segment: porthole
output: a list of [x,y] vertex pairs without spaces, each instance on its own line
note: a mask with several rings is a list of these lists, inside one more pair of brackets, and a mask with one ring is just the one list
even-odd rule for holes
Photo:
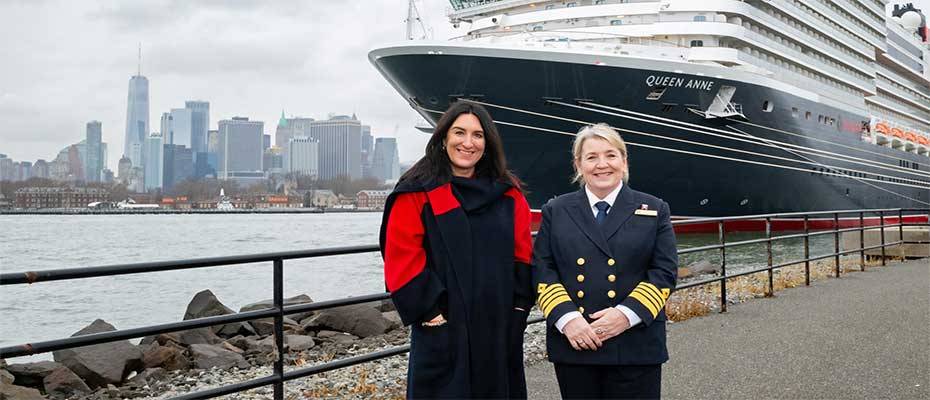
[[434,105],[438,104],[438,99],[434,96],[430,96],[428,99],[428,101],[429,103]]
[[762,110],[765,112],[771,112],[773,109],[773,105],[771,101],[767,100],[765,100],[762,105]]
[[709,203],[709,199],[705,198],[701,200],[700,203],[701,206],[705,206]]
[[748,204],[749,202],[749,200],[744,198],[744,199],[741,200],[739,204],[740,206],[744,206]]

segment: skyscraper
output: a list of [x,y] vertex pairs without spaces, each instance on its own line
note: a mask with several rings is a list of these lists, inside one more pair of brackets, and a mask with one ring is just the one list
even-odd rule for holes
[[12,181],[13,173],[13,164],[15,162],[4,154],[0,154],[0,181]]
[[399,158],[397,150],[396,138],[377,138],[375,142],[375,146],[372,167],[372,173],[374,177],[384,181],[397,179],[400,177]]
[[304,136],[295,136],[290,138],[288,146],[285,150],[284,159],[284,168],[286,172],[309,176],[313,177],[318,175],[318,142],[314,139]]
[[164,149],[163,136],[158,133],[154,133],[147,138],[145,160],[144,187],[146,191],[163,188],[164,163]]
[[190,146],[195,157],[199,157],[197,153],[204,153],[208,152],[209,113],[210,103],[206,101],[185,101],[185,108],[191,111]]
[[33,167],[32,163],[28,161],[23,161],[20,163],[21,169],[21,180],[27,180],[34,176],[32,171]]
[[170,113],[163,113],[161,123],[162,133],[165,143],[184,146],[193,150],[192,144],[193,132],[193,113],[191,109],[183,108],[171,109]]
[[373,175],[371,170],[373,158],[373,153],[374,147],[373,138],[371,134],[371,127],[366,125],[362,125],[361,130],[361,154],[362,176],[366,178]]
[[310,124],[315,119],[299,117],[289,118],[285,118],[283,110],[276,129],[274,141],[275,146],[284,149],[287,145],[289,139],[294,136],[305,136],[309,134]]
[[192,177],[194,172],[194,168],[193,155],[191,150],[185,146],[166,144],[164,147],[164,160],[163,189],[170,190],[177,184]]
[[218,140],[217,174],[220,179],[228,179],[236,172],[262,172],[263,153],[262,149],[263,121],[250,121],[245,117],[234,117],[230,120],[221,120],[218,124],[219,129]]
[[132,77],[129,82],[126,128],[124,147],[124,155],[131,160],[133,165],[142,165],[144,141],[149,133],[149,83],[147,78],[141,75],[141,49],[140,52],[140,64],[138,74]]
[[91,121],[86,124],[85,155],[84,163],[85,171],[84,175],[87,182],[99,182],[104,165],[104,156],[102,146],[102,123],[98,121]]
[[[133,167],[131,159],[125,156],[123,156],[118,163],[118,177],[121,183],[128,184],[130,180],[130,176],[132,167]],[[56,163],[61,160],[56,159]],[[61,152],[58,157],[61,158]]]
[[361,162],[362,148],[361,144],[362,138],[362,125],[355,117],[343,116],[335,116],[328,120],[309,122],[310,127],[308,136],[316,140],[319,144],[319,151],[318,178],[323,179],[331,179],[345,175],[351,179],[358,179],[362,177],[362,166]]
[[49,178],[49,167],[48,163],[43,159],[39,159],[34,163],[33,168],[33,176],[40,178]]

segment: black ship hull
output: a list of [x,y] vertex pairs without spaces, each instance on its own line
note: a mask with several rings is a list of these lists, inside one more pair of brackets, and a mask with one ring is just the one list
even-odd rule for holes
[[[596,55],[575,54],[552,57],[543,52],[495,51],[465,46],[416,45],[374,50],[369,57],[375,66],[422,116],[435,123],[448,104],[461,98],[486,104],[500,127],[510,167],[528,184],[528,199],[535,209],[556,195],[578,189],[572,182],[571,143],[574,134],[585,123],[605,122],[619,129],[629,146],[630,186],[665,199],[676,216],[721,216],[825,210],[926,207],[930,200],[929,157],[864,142],[861,131],[869,116],[829,105],[809,93],[793,93],[790,86],[763,79],[753,82],[725,75],[727,69],[701,66],[685,71],[686,63],[615,58],[603,63]],[[702,112],[710,107],[722,85],[736,88],[730,103],[741,105],[742,116],[706,119]],[[646,100],[651,94],[664,87],[660,99]]]

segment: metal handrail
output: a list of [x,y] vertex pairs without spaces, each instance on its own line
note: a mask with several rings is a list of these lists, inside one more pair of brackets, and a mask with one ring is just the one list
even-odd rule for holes
[[[672,225],[685,225],[699,223],[717,223],[719,244],[678,250],[678,255],[701,251],[720,250],[721,258],[721,276],[676,286],[676,290],[720,282],[721,312],[727,312],[726,280],[733,278],[768,271],[768,296],[775,295],[772,274],[775,269],[804,262],[806,286],[810,283],[809,262],[829,258],[835,258],[836,277],[840,276],[839,256],[860,252],[860,268],[865,271],[865,251],[881,247],[883,266],[886,247],[902,244],[921,244],[925,242],[903,241],[903,227],[908,226],[928,226],[930,223],[903,223],[904,212],[930,213],[929,209],[881,209],[762,214],[745,216],[709,218],[673,221]],[[135,328],[98,333],[0,348],[0,359],[4,359],[160,334],[270,317],[274,318],[275,344],[278,351],[272,375],[180,396],[179,399],[204,399],[243,391],[272,384],[275,399],[284,399],[283,382],[409,352],[409,345],[404,345],[316,365],[288,372],[283,372],[283,316],[293,314],[389,299],[389,293],[378,293],[335,300],[285,306],[283,300],[283,260],[367,253],[381,250],[378,245],[364,245],[222,257],[58,269],[5,273],[0,273],[0,286],[154,272],[266,262],[273,262],[273,306],[264,309]],[[726,273],[726,248],[766,242],[768,260],[765,267],[731,274]],[[766,226],[766,238],[726,243],[726,222],[764,219]],[[773,264],[772,242],[797,238],[804,238],[804,259]],[[805,233],[772,236],[772,219],[803,216]],[[834,253],[811,257],[809,253],[809,236],[834,234]],[[839,233],[860,231],[860,248],[839,252]],[[809,218],[814,215],[831,215],[834,228],[812,233],[808,228]],[[857,214],[859,227],[839,229],[839,214]],[[881,244],[865,247],[863,231],[881,229]],[[865,227],[864,218],[865,213],[878,214],[880,226]],[[885,228],[899,229],[899,241],[885,242]],[[888,213],[897,218],[898,224],[884,224]],[[543,317],[533,317],[527,323],[543,322]]]

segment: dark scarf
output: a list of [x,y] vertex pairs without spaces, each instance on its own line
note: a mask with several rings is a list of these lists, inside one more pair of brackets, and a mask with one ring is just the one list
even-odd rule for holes
[[486,177],[480,178],[471,178],[453,177],[451,181],[453,192],[467,214],[479,212],[485,207],[501,198],[511,186],[507,184]]

